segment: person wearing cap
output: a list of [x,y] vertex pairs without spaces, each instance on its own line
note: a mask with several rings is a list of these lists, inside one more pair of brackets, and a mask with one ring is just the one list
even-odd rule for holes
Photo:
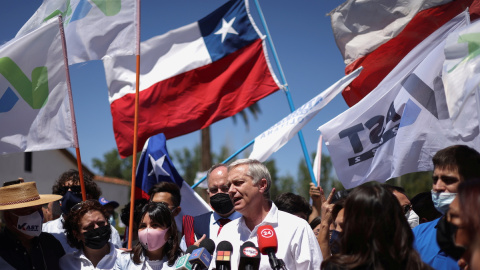
[[101,197],[99,200],[100,204],[103,205],[105,209],[108,216],[107,217],[107,218],[112,226],[114,226],[116,225],[115,218],[115,209],[119,207],[119,203],[115,201],[108,201],[105,197]]
[[28,182],[24,183],[20,182],[0,188],[0,209],[3,213],[5,224],[4,230],[0,232],[0,269],[4,270],[15,269],[59,269],[59,260],[65,253],[63,248],[59,241],[49,233],[42,232],[42,205],[55,201],[61,200],[62,196],[56,195],[39,195],[35,182]]

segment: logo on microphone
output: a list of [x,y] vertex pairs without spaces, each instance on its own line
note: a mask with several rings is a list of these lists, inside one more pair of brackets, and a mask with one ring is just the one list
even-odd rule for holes
[[264,238],[269,238],[273,237],[275,233],[274,232],[274,231],[268,228],[263,229],[260,233]]
[[258,254],[258,250],[256,248],[252,247],[247,247],[243,249],[243,254],[248,257],[256,257]]

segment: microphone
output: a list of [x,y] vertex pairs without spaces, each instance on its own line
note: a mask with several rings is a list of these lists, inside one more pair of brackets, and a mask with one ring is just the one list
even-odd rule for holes
[[198,246],[192,245],[187,248],[185,255],[181,256],[177,261],[175,264],[174,269],[177,270],[191,270],[192,268],[192,266],[188,259],[189,259],[190,255],[194,250],[198,248]]
[[217,245],[216,262],[216,269],[221,270],[230,270],[231,268],[231,255],[233,251],[233,247],[231,243],[227,241],[222,241]]
[[247,240],[240,248],[240,256],[239,269],[252,270],[257,270],[259,269],[260,261],[261,258],[259,249],[251,242]]
[[207,269],[210,265],[212,257],[212,255],[215,249],[215,244],[212,239],[206,238],[200,243],[200,247],[194,250],[190,256],[189,261],[192,265],[192,269]]
[[275,270],[278,269],[286,269],[284,263],[281,259],[277,259],[275,253],[277,252],[278,242],[274,228],[270,225],[263,225],[258,228],[257,233],[259,248],[260,252],[264,255],[268,255],[271,268]]

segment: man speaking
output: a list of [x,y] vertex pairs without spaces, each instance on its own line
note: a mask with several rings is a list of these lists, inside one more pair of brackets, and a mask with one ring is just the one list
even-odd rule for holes
[[[234,162],[228,167],[228,180],[230,184],[229,193],[236,211],[242,214],[241,218],[234,220],[225,225],[221,231],[216,242],[228,241],[233,245],[233,250],[231,263],[232,269],[238,269],[240,253],[240,247],[245,242],[250,241],[258,246],[257,229],[264,225],[272,225],[278,238],[278,248],[275,256],[284,262],[287,269],[320,269],[320,265],[323,259],[319,246],[313,232],[306,221],[293,215],[279,210],[270,199],[271,178],[267,168],[260,161],[249,159],[242,159]],[[271,269],[268,256],[262,255],[259,269]]]

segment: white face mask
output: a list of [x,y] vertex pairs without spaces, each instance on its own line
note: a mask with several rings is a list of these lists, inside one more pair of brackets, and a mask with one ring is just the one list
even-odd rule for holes
[[419,225],[419,217],[411,208],[405,215],[407,219],[408,223],[412,229],[418,225]]
[[449,206],[455,198],[457,193],[437,192],[436,192],[432,190],[431,192],[432,196],[432,200],[435,208],[438,211],[444,216],[447,211],[449,207]]
[[40,211],[36,211],[28,215],[22,216],[20,216],[14,215],[18,217],[18,219],[16,229],[22,233],[26,235],[33,236],[35,237],[40,235],[42,231],[42,228],[43,218],[39,212]]

